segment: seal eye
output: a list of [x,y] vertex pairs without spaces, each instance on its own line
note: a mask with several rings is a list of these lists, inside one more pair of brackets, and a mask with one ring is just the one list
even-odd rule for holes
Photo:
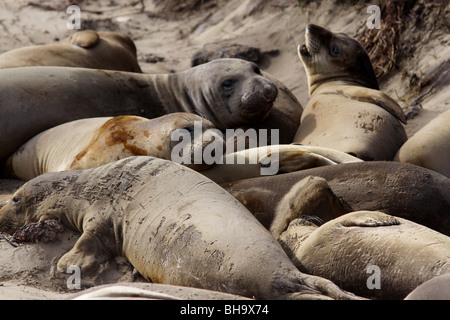
[[236,80],[232,79],[225,79],[227,80],[223,81],[222,86],[223,87],[228,89],[233,87],[236,82]]
[[20,198],[16,196],[15,195],[12,199],[12,204],[17,204],[20,200]]
[[335,45],[334,44],[331,48],[331,50],[332,54],[337,55],[340,53],[340,49],[339,46]]

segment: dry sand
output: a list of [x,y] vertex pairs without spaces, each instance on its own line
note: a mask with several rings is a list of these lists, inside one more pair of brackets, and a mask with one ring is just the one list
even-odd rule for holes
[[[190,67],[192,54],[208,43],[230,44],[234,43],[257,47],[263,51],[278,50],[279,54],[264,64],[262,68],[283,82],[304,106],[308,100],[307,83],[303,67],[297,55],[297,45],[303,42],[306,23],[315,23],[336,31],[342,31],[354,35],[363,28],[369,16],[365,11],[369,4],[362,1],[321,1],[317,2],[285,0],[272,1],[254,0],[205,1],[200,7],[190,11],[175,14],[168,11],[159,12],[161,8],[155,5],[152,0],[144,0],[145,8],[141,7],[141,2],[128,0],[79,0],[82,28],[114,31],[126,34],[133,39],[137,47],[139,64],[145,73],[166,73],[184,70]],[[450,57],[449,8],[447,0],[446,5],[436,9],[440,2],[433,3],[427,2],[428,13],[420,17],[420,23],[413,25],[407,21],[403,24],[408,28],[404,38],[414,45],[414,50],[400,60],[397,65],[380,84],[381,89],[395,99],[407,111],[411,111],[414,99],[420,97],[415,109],[419,113],[405,125],[409,137],[439,114],[450,108],[450,88],[448,70]],[[0,238],[0,299],[58,299],[70,296],[71,292],[65,288],[66,279],[54,274],[51,263],[56,256],[63,253],[60,249],[73,243],[76,236],[66,232],[62,234],[63,245],[57,249],[51,244],[40,245],[30,244],[17,248]],[[3,0],[0,4],[0,53],[24,46],[53,43],[77,31],[66,28],[66,22],[71,14],[66,13],[67,1],[53,0]],[[131,269],[124,261],[113,261],[112,265],[113,271],[94,281],[95,285],[120,281],[136,281]],[[420,90],[412,86],[437,70],[441,78]],[[444,22],[433,28],[437,19]]]

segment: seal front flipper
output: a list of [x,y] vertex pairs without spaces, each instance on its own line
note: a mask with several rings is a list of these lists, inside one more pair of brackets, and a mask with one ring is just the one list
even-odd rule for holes
[[69,37],[68,39],[71,44],[84,48],[90,48],[94,46],[99,43],[100,39],[98,33],[92,30],[85,30],[76,33]]
[[311,152],[303,150],[300,150],[300,146],[296,151],[294,146],[284,146],[280,145],[275,148],[274,149],[272,145],[271,151],[267,153],[267,155],[263,156],[259,159],[259,163],[263,166],[274,166],[278,165],[278,172],[292,172],[305,169],[322,166],[335,164],[337,163],[321,155]]
[[322,220],[327,221],[354,210],[348,204],[336,196],[329,186],[327,181],[323,178],[314,176],[308,176],[292,186],[291,190],[284,196],[277,207],[273,221],[270,227],[271,234],[277,239],[288,226],[291,221],[297,218],[305,216],[316,216]]
[[372,227],[385,226],[398,225],[400,224],[399,220],[394,217],[384,213],[376,211],[358,211],[347,214],[340,219],[337,219],[342,226],[347,227]]
[[377,105],[387,111],[403,123],[406,124],[407,120],[402,108],[399,106],[397,102],[387,95],[381,91],[362,87],[354,86],[343,86],[342,89],[336,90],[337,93],[353,100],[370,103]]
[[78,266],[83,274],[93,275],[99,272],[101,265],[112,257],[102,246],[102,242],[108,243],[108,241],[101,241],[89,230],[85,230],[71,250],[62,256],[57,265],[58,271],[65,272],[70,265]]

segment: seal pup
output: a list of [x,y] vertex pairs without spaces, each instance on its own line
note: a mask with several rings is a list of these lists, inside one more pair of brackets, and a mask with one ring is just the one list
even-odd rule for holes
[[80,68],[54,67],[34,67],[7,69],[0,70],[0,90],[8,93],[0,97],[0,159],[4,159],[33,137],[43,131],[63,123],[84,118],[125,115],[135,115],[152,119],[169,113],[182,112],[198,114],[211,121],[220,130],[262,121],[267,117],[278,93],[277,85],[262,76],[260,70],[255,64],[238,59],[220,59],[175,74],[147,74]]
[[435,118],[417,132],[404,143],[398,151],[393,160],[408,163],[424,167],[440,173],[450,178],[450,109]]
[[33,66],[55,66],[80,67],[98,69],[119,70],[133,72],[142,72],[137,60],[136,53],[136,47],[134,43],[128,36],[111,32],[98,32],[91,30],[85,30],[75,33],[59,42],[51,44],[25,47],[11,50],[0,55],[0,69]]
[[[172,151],[176,143],[172,138],[172,133],[177,130],[188,130],[192,135],[190,147],[192,161],[186,165],[195,170],[203,170],[213,166],[203,162],[196,164],[193,160],[198,148],[201,152],[212,142],[220,144],[221,138],[214,133],[214,125],[209,121],[197,115],[188,113],[174,113],[151,119],[135,116],[126,116],[91,118],[72,121],[47,130],[34,137],[22,146],[6,160],[4,171],[5,177],[28,180],[47,172],[88,169],[131,156],[153,156],[171,161]],[[194,137],[194,126],[196,121],[201,123],[202,133]]]
[[23,185],[0,211],[0,230],[9,233],[27,223],[57,218],[66,226],[82,234],[72,249],[58,260],[57,270],[64,271],[71,265],[79,266],[82,273],[88,274],[97,271],[100,265],[115,256],[124,256],[143,277],[152,282],[194,287],[258,298],[312,298],[357,299],[354,295],[343,291],[326,279],[303,274],[296,268],[278,243],[262,225],[235,199],[215,183],[189,168],[166,160],[150,157],[140,156],[123,159],[97,168],[44,174],[33,179]]
[[[428,169],[408,164],[396,162],[369,161],[365,162],[348,163],[318,167],[284,174],[240,180],[221,184],[221,186],[235,197],[260,219],[266,221],[266,226],[272,222],[277,208],[284,196],[289,193],[298,182],[309,176],[321,177],[325,179],[332,191],[338,198],[343,200],[355,211],[367,210],[372,211],[380,211],[419,223],[444,234],[450,235],[450,180],[444,176]],[[291,194],[295,201],[295,192]]]
[[298,46],[298,54],[307,74],[310,99],[302,114],[300,125],[292,142],[307,145],[313,145],[334,148],[353,155],[364,160],[392,160],[400,147],[408,139],[401,122],[406,123],[406,118],[400,106],[391,98],[379,90],[378,84],[369,58],[366,51],[356,40],[344,33],[333,33],[326,29],[309,23],[304,34],[306,38],[305,44]]
[[280,237],[280,241],[298,268],[303,272],[327,278],[331,280],[341,287],[358,295],[373,299],[404,299],[414,288],[433,277],[450,272],[450,237],[410,221],[375,211],[356,211],[327,222],[319,227],[315,227],[309,222],[294,220]]

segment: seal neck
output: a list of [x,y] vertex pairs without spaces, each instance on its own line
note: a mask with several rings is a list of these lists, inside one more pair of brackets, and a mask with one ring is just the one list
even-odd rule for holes
[[214,123],[215,126],[220,129],[221,126],[226,127],[222,121],[223,119],[218,118],[211,109],[212,101],[208,100],[207,95],[204,91],[206,88],[200,85],[201,81],[196,81],[191,69],[177,74],[169,74],[168,83],[174,99],[173,106],[177,105],[178,109],[172,112],[186,112],[196,114]]
[[337,77],[333,76],[333,78],[328,78],[317,80],[311,85],[309,85],[309,92],[310,98],[313,94],[313,93],[318,91],[321,86],[326,85],[334,84],[341,85],[358,86],[362,87],[369,88],[366,83],[363,82],[348,76]]

